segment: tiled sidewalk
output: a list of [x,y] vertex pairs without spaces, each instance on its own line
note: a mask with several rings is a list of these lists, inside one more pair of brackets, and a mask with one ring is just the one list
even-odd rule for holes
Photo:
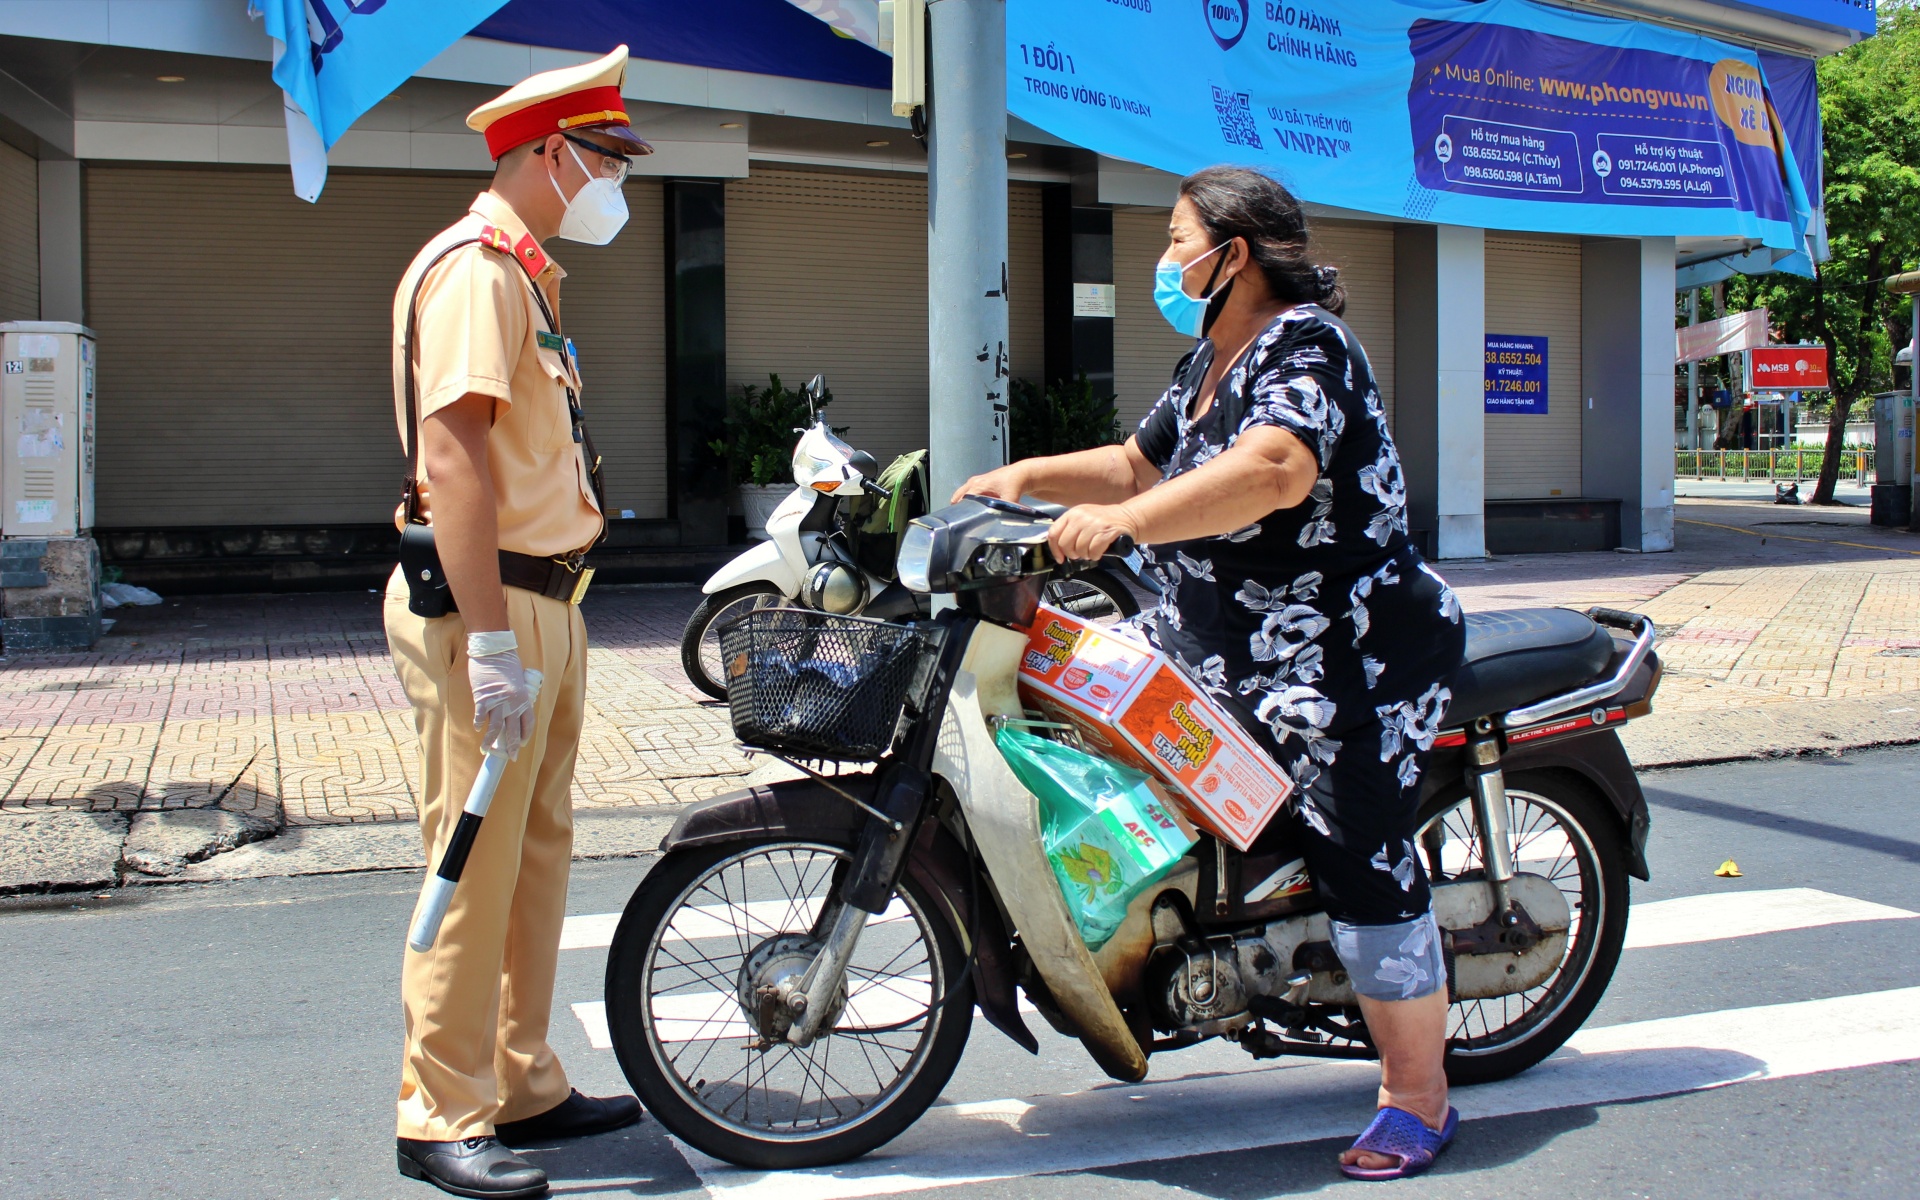
[[[328,595],[183,598],[153,609],[119,610],[121,622],[93,653],[13,658],[0,667],[0,811],[50,806],[114,811],[211,805],[300,825],[413,820],[417,775],[411,714],[388,657],[377,595]],[[698,595],[692,588],[603,590],[586,605],[591,638],[589,716],[576,774],[577,807],[646,805],[697,799],[728,789],[754,765],[735,748],[723,706],[707,704],[686,684],[678,662],[678,634]]]
[[[56,807],[102,811],[219,806],[299,826],[411,821],[416,780],[410,714],[386,654],[377,595],[363,594],[184,598],[153,609],[121,610],[118,628],[92,653],[0,659],[0,812]],[[1920,693],[1920,537],[1870,530],[1859,512],[1730,503],[1684,503],[1678,553],[1551,555],[1445,566],[1468,608],[1604,604],[1647,612],[1659,623],[1668,673],[1653,724],[1765,704],[1776,719],[1797,703]],[[589,716],[576,778],[577,807],[634,809],[702,798],[735,787],[754,765],[734,747],[723,706],[703,702],[680,674],[677,638],[698,593],[680,587],[597,591],[585,606],[591,640]]]

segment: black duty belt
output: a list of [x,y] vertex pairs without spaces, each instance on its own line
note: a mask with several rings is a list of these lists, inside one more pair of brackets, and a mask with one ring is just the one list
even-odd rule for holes
[[522,589],[577,605],[586,593],[595,571],[578,558],[571,561],[501,550],[499,554],[500,577],[503,585]]

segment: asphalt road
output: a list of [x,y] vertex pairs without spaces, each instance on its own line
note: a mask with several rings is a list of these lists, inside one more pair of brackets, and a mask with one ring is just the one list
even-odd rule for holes
[[[1724,918],[1688,935],[1704,940],[1629,949],[1606,1000],[1573,1050],[1511,1083],[1459,1092],[1468,1118],[1454,1147],[1428,1177],[1395,1186],[1395,1196],[1709,1197],[1920,1195],[1920,922],[1854,903],[1920,912],[1920,748],[1732,765],[1646,776],[1654,811],[1651,883],[1634,887],[1634,905],[1765,891],[1731,906],[1687,900],[1680,909],[1643,909],[1636,937],[1663,927],[1658,916],[1699,904],[1824,924],[1733,937]],[[399,1051],[398,969],[417,878],[409,872],[118,891],[106,898],[60,897],[0,905],[0,1198],[195,1197],[416,1200],[440,1194],[396,1175],[390,1143]],[[1353,1188],[1332,1169],[1335,1154],[1370,1111],[1370,1066],[1324,1063],[1255,1064],[1230,1046],[1203,1047],[1158,1059],[1146,1085],[1113,1085],[1076,1046],[1045,1031],[1037,1060],[980,1023],[943,1104],[883,1154],[847,1170],[762,1178],[701,1163],[705,1176],[651,1123],[594,1141],[532,1153],[553,1177],[557,1195],[777,1196],[782,1200],[936,1189],[945,1197],[1149,1197],[1187,1192],[1220,1200]],[[602,949],[563,952],[553,1042],[582,1090],[603,1094],[624,1086],[610,1051],[592,1047],[569,1005],[601,996]],[[577,868],[568,911],[616,912],[647,867],[643,859]],[[1724,880],[1713,869],[1733,857],[1746,875]]]

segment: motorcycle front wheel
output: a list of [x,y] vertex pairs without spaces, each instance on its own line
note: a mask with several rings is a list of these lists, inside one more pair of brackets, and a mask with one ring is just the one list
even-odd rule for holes
[[682,664],[690,682],[706,696],[725,701],[727,696],[719,642],[719,630],[725,625],[756,610],[793,603],[771,583],[755,582],[703,596],[684,628],[681,643]]
[[1044,594],[1045,602],[1088,621],[1100,624],[1107,624],[1132,617],[1140,611],[1138,600],[1119,577],[1102,568],[1095,568],[1048,582]]
[[[1545,876],[1564,893],[1573,918],[1566,947],[1554,972],[1537,987],[1516,995],[1456,1002],[1451,1006],[1445,1067],[1450,1083],[1471,1084],[1505,1079],[1531,1067],[1560,1047],[1588,1018],[1608,987],[1622,951],[1628,918],[1626,851],[1620,818],[1585,781],[1568,771],[1518,771],[1505,778],[1516,870]],[[1484,878],[1484,864],[1471,802],[1462,795],[1434,802],[1422,813],[1419,839],[1431,881],[1438,883]]]
[[626,906],[610,947],[605,996],[609,1031],[622,1069],[645,1106],[669,1132],[712,1157],[754,1170],[791,1170],[848,1161],[883,1145],[910,1126],[935,1101],[956,1067],[970,1031],[974,997],[964,949],[934,897],[906,877],[886,911],[868,920],[821,1034],[804,1049],[783,1039],[783,1010],[769,1005],[770,985],[804,970],[832,917],[850,851],[837,845],[787,840],[724,844],[669,853],[654,866]]

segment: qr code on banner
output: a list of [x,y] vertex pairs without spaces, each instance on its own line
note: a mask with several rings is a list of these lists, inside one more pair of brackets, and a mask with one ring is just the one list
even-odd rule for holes
[[1263,148],[1251,108],[1249,93],[1228,91],[1214,85],[1212,89],[1214,106],[1224,140],[1228,145],[1239,145],[1257,149]]

